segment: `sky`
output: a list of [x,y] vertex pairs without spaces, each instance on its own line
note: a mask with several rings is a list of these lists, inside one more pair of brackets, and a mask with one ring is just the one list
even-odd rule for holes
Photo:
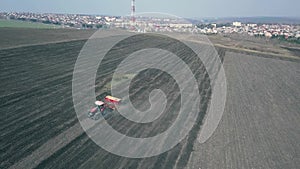
[[[182,17],[191,18],[216,17],[242,17],[265,16],[297,17],[300,17],[300,0],[136,0],[136,13],[149,12],[159,12],[166,13]],[[0,0],[0,12],[24,12],[47,13],[68,13],[91,14],[125,16],[130,14],[131,4],[131,0]]]

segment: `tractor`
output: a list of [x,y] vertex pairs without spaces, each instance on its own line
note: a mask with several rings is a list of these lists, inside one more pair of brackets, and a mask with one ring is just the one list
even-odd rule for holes
[[116,109],[116,105],[121,103],[121,99],[107,95],[103,100],[104,101],[96,101],[95,103],[96,107],[92,108],[88,113],[88,117],[94,120],[97,120],[101,118],[101,116],[105,117],[108,113],[114,111]]

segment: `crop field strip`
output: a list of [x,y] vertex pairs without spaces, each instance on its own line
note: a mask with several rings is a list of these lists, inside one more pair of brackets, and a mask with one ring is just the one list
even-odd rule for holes
[[[7,138],[1,142],[1,149],[6,153],[1,155],[1,165],[6,165],[24,157],[28,155],[45,142],[70,127],[74,125],[77,121],[72,105],[71,90],[67,87],[71,85],[72,75],[73,68],[64,63],[74,64],[78,52],[84,41],[67,44],[57,44],[50,46],[41,46],[27,47],[16,50],[1,50],[1,56],[6,56],[6,53],[15,53],[15,55],[5,59],[1,60],[1,68],[6,68],[10,67],[10,69],[1,72],[1,89],[3,90],[1,98],[1,112],[6,113],[1,116],[1,137]],[[30,58],[32,59],[24,59],[24,55]],[[52,68],[54,64],[57,68]]]
[[[5,153],[1,155],[1,166],[5,168],[13,165],[30,155],[45,143],[77,124],[76,116],[72,105],[71,90],[71,85],[73,66],[80,49],[85,41],[74,41],[74,42],[32,46],[13,49],[9,49],[1,50],[1,67],[6,69],[1,72],[1,80],[5,81],[2,83],[1,108],[5,114],[1,119],[3,125],[1,125],[1,137],[6,138],[1,144],[1,148]],[[104,156],[106,161],[110,163],[115,160],[124,162],[120,163],[125,166],[131,166],[133,162],[141,165],[141,161],[148,165],[149,160],[133,160],[117,157],[106,152],[94,144],[83,132],[77,132],[78,133],[74,140],[70,142],[52,155],[39,164],[31,164],[31,167],[41,166],[48,167],[54,164],[58,165],[77,167],[83,164],[83,161],[88,161],[94,155],[99,155]],[[190,148],[195,137],[193,136],[182,143],[173,150],[161,156],[149,159],[154,166],[163,165],[168,166],[179,165],[183,165],[187,162],[188,154],[184,156],[177,154],[180,152],[186,154]],[[162,159],[171,157],[178,160],[173,160],[172,164],[160,164]],[[132,131],[136,130],[137,135],[145,132],[129,125],[127,129]],[[128,125],[126,121],[122,123],[116,119],[111,125],[121,124],[122,127]],[[153,127],[147,129],[150,133],[161,128],[154,124]],[[137,88],[133,95],[143,93],[144,88]],[[154,78],[160,79],[163,75],[155,73]],[[58,164],[57,160],[66,162]],[[198,121],[201,121],[202,116]],[[24,57],[29,58],[25,60]],[[125,133],[130,131],[124,131]]]
[[10,20],[0,19],[0,29],[1,27],[8,28],[25,28],[42,29],[51,29],[60,28],[60,26],[53,25],[40,23],[34,23],[22,21],[14,20]]
[[255,168],[298,168],[300,161],[299,155],[300,147],[298,142],[300,138],[299,126],[300,94],[299,86],[300,84],[300,62],[286,61],[262,57],[258,57],[237,53],[227,52],[225,56],[224,66],[226,72],[228,89],[226,106],[222,120],[213,136],[205,143],[201,145],[199,144],[194,145],[195,149],[191,156],[188,168]]
[[[97,157],[91,159],[96,159],[96,161],[87,162],[87,165],[98,166],[103,166],[104,169],[106,164],[107,166],[109,163],[111,168],[112,167],[114,166],[111,166],[112,163],[117,165],[117,164],[121,165],[121,163],[116,163],[112,161],[116,160],[114,156],[114,158],[109,157],[111,156],[105,153],[102,152],[98,153],[97,152]],[[145,161],[146,160],[141,160],[143,161],[149,165],[150,162],[154,167],[158,167],[158,165],[164,165],[160,163],[162,162],[154,162],[158,160],[155,159],[163,159],[161,155],[160,157],[155,157]],[[141,165],[143,165],[138,162],[139,160],[131,160],[124,158],[120,159],[125,162],[123,162],[124,167],[134,165],[134,166],[138,164]],[[176,157],[176,154],[179,160],[180,158],[182,162],[180,163],[188,161],[185,159],[181,157],[183,156],[178,156],[176,152],[173,156],[175,155]],[[62,154],[59,158],[56,159],[60,160],[65,157],[66,154]],[[120,126],[126,126],[127,123],[125,122]],[[139,132],[143,132],[145,131],[139,130],[138,129],[137,133]],[[113,121],[117,124],[119,124],[119,121]],[[171,163],[167,164],[168,166],[172,165],[172,161]],[[103,163],[103,161],[107,162],[107,164]],[[193,144],[189,144],[190,147]],[[103,158],[105,159],[101,160],[99,160]],[[187,151],[183,151],[181,152],[185,152]],[[153,128],[154,130],[156,129],[154,128]],[[160,128],[159,126],[158,129]],[[105,70],[107,70],[106,68]],[[169,154],[168,156],[170,156]],[[135,164],[132,164],[133,163]]]
[[[89,38],[95,31],[96,30],[87,30],[65,29],[39,29],[17,28],[0,28],[0,35],[1,39],[0,44],[0,49],[11,49],[15,48],[28,47],[38,45],[44,45],[58,43],[63,42],[67,42],[79,40],[85,40]],[[11,52],[9,55],[14,53],[15,52]]]

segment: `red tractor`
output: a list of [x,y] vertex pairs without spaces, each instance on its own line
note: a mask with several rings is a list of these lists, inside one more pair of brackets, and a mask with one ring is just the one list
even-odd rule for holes
[[104,99],[104,101],[96,101],[95,103],[96,107],[92,108],[88,113],[88,117],[94,120],[97,120],[101,118],[101,116],[105,116],[106,115],[108,111],[113,111],[117,108],[115,106],[121,102],[121,99],[114,97],[110,96],[106,96]]

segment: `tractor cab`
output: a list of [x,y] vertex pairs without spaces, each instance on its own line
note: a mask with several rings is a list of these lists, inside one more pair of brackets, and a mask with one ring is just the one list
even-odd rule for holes
[[100,101],[96,101],[95,104],[98,108],[100,110],[104,108],[105,106],[104,102]]
[[100,101],[96,101],[95,103],[96,107],[92,108],[88,113],[88,117],[95,120],[99,119],[101,117],[101,113],[103,113],[105,109],[105,105],[104,102]]

